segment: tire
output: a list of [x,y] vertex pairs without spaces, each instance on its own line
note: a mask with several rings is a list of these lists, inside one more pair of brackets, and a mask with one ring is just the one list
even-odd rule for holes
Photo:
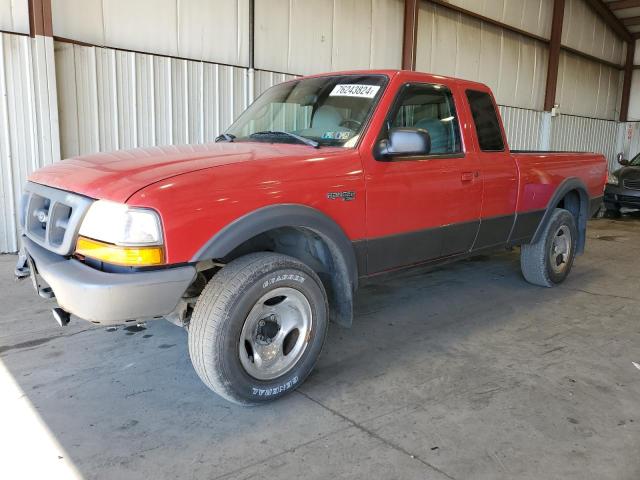
[[193,366],[202,381],[217,394],[234,403],[244,405],[256,405],[274,400],[297,388],[312,371],[323,347],[328,327],[328,304],[325,290],[318,276],[306,265],[292,257],[271,253],[254,253],[239,258],[229,263],[212,278],[202,292],[194,308],[188,334],[189,352]]
[[556,208],[537,242],[521,246],[521,269],[524,277],[529,283],[546,287],[551,287],[564,281],[570,272],[575,256],[578,235],[575,217],[567,210]]

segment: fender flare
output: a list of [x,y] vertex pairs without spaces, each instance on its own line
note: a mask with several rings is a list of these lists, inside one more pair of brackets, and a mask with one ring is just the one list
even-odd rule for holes
[[579,193],[580,207],[577,223],[578,234],[577,245],[577,254],[583,253],[586,240],[586,227],[590,212],[590,197],[586,185],[579,178],[571,177],[564,180],[557,188],[548,203],[545,212],[530,243],[536,243],[540,238],[544,229],[549,222],[555,208],[566,195],[571,191],[575,190]]
[[260,208],[244,215],[233,221],[218,232],[201,247],[192,258],[191,262],[213,259],[222,259],[231,253],[234,249],[248,240],[260,234],[279,227],[297,227],[306,228],[317,234],[327,243],[334,253],[338,252],[343,262],[353,292],[357,288],[358,278],[358,268],[354,249],[352,243],[338,224],[325,214],[311,207],[298,204],[279,204]]

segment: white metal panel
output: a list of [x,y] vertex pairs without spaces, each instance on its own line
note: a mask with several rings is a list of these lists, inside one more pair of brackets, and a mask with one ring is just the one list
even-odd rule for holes
[[57,68],[59,91],[62,153],[64,157],[87,153],[144,146],[210,142],[247,107],[247,69],[96,47],[83,46],[57,42],[56,47]]
[[[371,1],[353,0],[340,0],[335,2],[333,14],[332,65],[333,70],[358,69],[367,69],[371,63],[372,19],[372,5]],[[357,23],[357,29],[353,26]]]
[[486,1],[470,0],[450,0],[449,3],[517,28],[542,37],[549,38],[550,34],[551,22],[553,6],[553,0],[490,0]]
[[543,149],[542,141],[544,124],[543,119],[545,114],[544,112],[512,107],[499,106],[509,147],[513,150],[538,150]]
[[208,61],[239,65],[248,65],[248,0],[55,0],[52,4],[52,18],[54,35],[96,45]]
[[177,7],[177,0],[103,0],[102,5],[104,28],[105,46],[127,49],[166,55],[178,56]]
[[561,115],[552,119],[551,149],[563,151],[581,151],[601,153],[604,154],[608,161],[610,166],[615,162],[617,138],[618,122],[568,115]]
[[621,89],[622,72],[612,67],[586,59],[577,55],[566,52],[561,52],[560,59],[556,99],[560,112],[571,115],[577,115],[607,119],[616,119],[619,112]]
[[33,38],[9,34],[0,34],[0,252],[11,252],[17,250],[17,208],[19,204],[22,187],[28,175],[34,170],[59,159],[58,143],[56,87],[54,71],[51,39],[40,37]]
[[417,58],[417,70],[463,78],[482,82],[493,88],[497,101],[501,104],[532,109],[541,109],[543,105],[546,70],[547,66],[547,49],[541,43],[486,23],[423,1],[420,7],[418,33]]
[[283,71],[290,73],[297,73],[304,74],[328,71],[332,69],[333,0],[291,0],[289,31],[289,56],[287,68]]
[[369,68],[399,68],[401,64],[403,18],[403,1],[399,0],[271,0],[267,2],[256,2],[256,67],[265,70],[305,74],[348,69]]
[[52,12],[52,20],[53,34],[58,37],[73,39],[102,46],[105,42],[103,14],[103,0],[51,0]]
[[288,70],[289,46],[290,0],[270,0],[269,2],[257,1],[255,5],[255,66],[260,69],[283,72]]
[[[116,72],[116,50],[98,49],[95,50],[96,58],[96,72],[98,104],[97,106],[99,145],[108,150],[115,150],[121,148],[118,139],[118,131],[119,125],[117,113],[118,111],[118,102],[117,91],[115,87],[117,83]],[[71,44],[67,48],[74,49]],[[61,92],[61,94],[67,95],[67,92]],[[74,92],[69,92],[72,97]]]
[[[77,120],[76,127],[78,131],[78,153],[83,154],[90,153],[97,150],[99,143],[99,133],[97,85],[97,75],[95,48],[74,48],[74,63],[75,69],[69,72],[75,75],[76,100],[77,110],[74,115]],[[63,87],[67,82],[63,82]]]
[[153,61],[153,74],[154,95],[153,99],[154,107],[154,118],[155,140],[157,145],[170,145],[173,141],[173,135],[174,125],[172,113],[173,96],[180,93],[173,91],[172,78],[172,59],[166,57],[154,56]]
[[640,120],[640,70],[634,70],[633,73],[631,87],[628,116],[630,120]]
[[28,12],[28,0],[0,0],[0,29],[9,32],[21,33],[28,34],[30,30]]
[[400,68],[402,63],[401,55],[402,51],[404,20],[404,0],[372,0],[372,25],[371,58],[370,68]]
[[617,64],[623,64],[625,59],[625,42],[618,37],[614,32],[593,10],[584,0],[566,0],[565,5],[562,36],[562,44],[580,51]]
[[[249,0],[178,0],[178,55],[187,58],[236,65],[248,65],[248,8]],[[269,3],[257,1],[257,3]]]
[[396,0],[334,0],[333,21],[332,55],[331,70],[379,68],[399,68],[401,64],[403,18],[403,3]]
[[[593,152],[604,154],[608,161],[610,169],[615,168],[618,139],[620,126],[625,125],[614,121],[567,115],[563,115],[548,118],[549,122],[545,122],[545,117],[549,113],[516,108],[499,106],[509,145],[512,150],[547,150]],[[550,144],[544,146],[544,139],[545,133],[550,139]]]

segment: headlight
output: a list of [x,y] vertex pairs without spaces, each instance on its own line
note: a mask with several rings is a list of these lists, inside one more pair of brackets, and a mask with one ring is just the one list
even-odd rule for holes
[[613,185],[618,185],[619,183],[619,178],[616,176],[612,174],[609,174],[608,177],[607,183]]
[[102,200],[93,203],[89,209],[81,225],[75,253],[117,265],[136,266],[158,265],[164,262],[164,254],[162,246],[163,240],[160,220],[158,215],[154,210],[130,207],[123,204]]

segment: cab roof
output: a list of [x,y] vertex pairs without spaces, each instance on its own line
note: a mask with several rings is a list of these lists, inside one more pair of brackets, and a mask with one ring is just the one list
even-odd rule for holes
[[322,73],[303,76],[302,78],[309,78],[339,75],[387,75],[390,79],[399,76],[414,80],[418,78],[430,83],[444,83],[455,84],[470,88],[490,89],[487,85],[482,83],[453,77],[415,71],[399,69],[373,69],[369,70],[352,70]]

